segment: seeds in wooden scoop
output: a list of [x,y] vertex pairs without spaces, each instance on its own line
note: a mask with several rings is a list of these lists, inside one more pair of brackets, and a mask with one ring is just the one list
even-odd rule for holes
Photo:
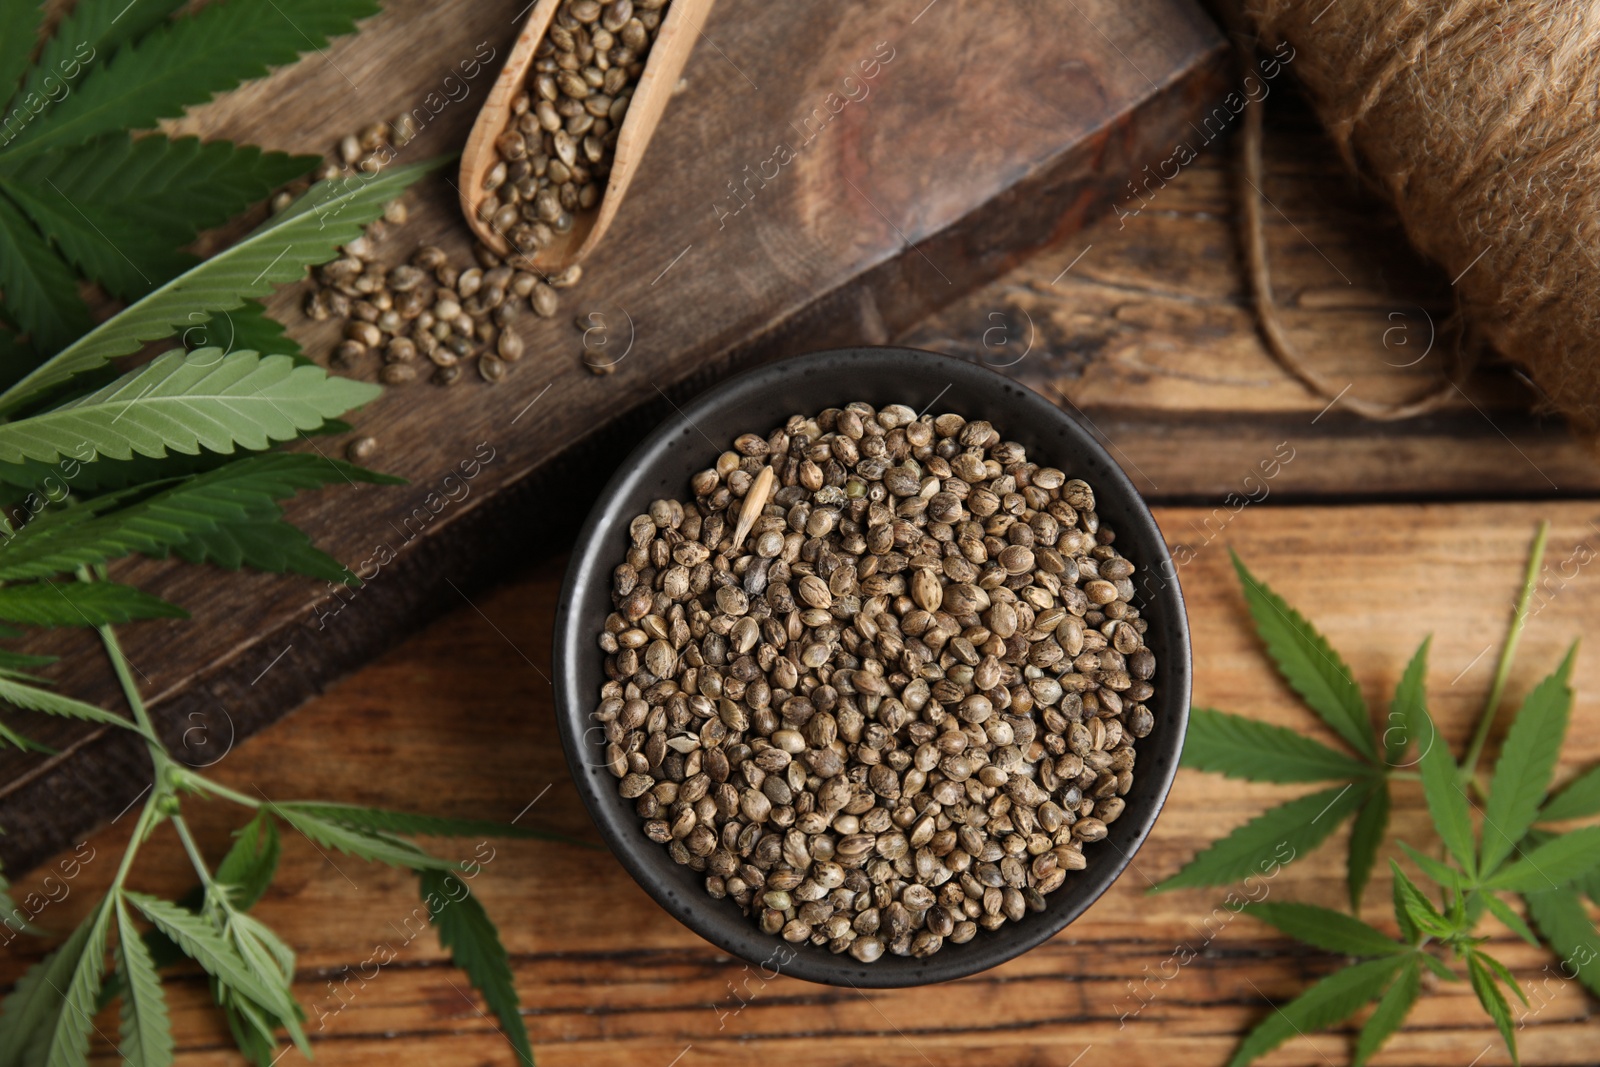
[[765,932],[871,962],[888,955],[923,957],[1046,908],[1048,895],[1097,858],[1132,784],[1136,741],[1153,731],[1154,657],[1143,641],[1148,624],[1133,602],[1135,565],[1116,552],[1114,531],[1099,519],[1092,486],[1036,462],[987,422],[857,403],[788,421],[770,435],[745,434],[691,481],[688,501],[658,500],[629,524],[627,558],[612,571],[613,611],[598,638],[608,676],[592,718],[605,735],[604,760],[642,820],[644,834],[704,877],[709,896],[731,899]]
[[529,256],[573,228],[575,213],[596,209],[610,173],[619,131],[668,0],[567,0],[557,11],[536,51],[525,88],[513,102],[510,123],[494,142],[495,163],[484,177],[483,188],[487,194],[479,213],[516,251]]

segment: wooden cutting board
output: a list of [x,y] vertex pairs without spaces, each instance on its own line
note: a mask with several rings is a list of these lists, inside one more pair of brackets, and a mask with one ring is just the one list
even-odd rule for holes
[[[945,0],[814,5],[721,0],[612,230],[554,320],[520,322],[528,354],[497,387],[468,374],[450,389],[421,382],[393,389],[354,419],[381,443],[372,465],[410,479],[407,487],[333,489],[295,502],[290,515],[342,561],[375,576],[358,592],[320,587],[307,580],[133,561],[115,575],[188,607],[194,620],[123,627],[126,648],[166,739],[197,766],[213,762],[249,733],[529,557],[571,535],[612,466],[679,401],[741,366],[832,345],[883,342],[1131,194],[1128,179],[1199,136],[1189,120],[1216,108],[1226,92],[1226,43],[1192,0],[1070,0],[994,5]],[[400,153],[406,161],[457,150],[517,29],[518,6],[394,0],[358,34],[190,115],[180,130],[299,151],[326,152],[342,135],[408,110],[419,118],[421,135]],[[49,757],[0,755],[0,863],[21,870],[122,810],[144,785],[147,758],[127,736],[29,716],[29,733],[58,751]],[[418,243],[438,243],[465,266],[470,254],[449,169],[410,196],[412,219],[383,246],[395,262]],[[64,657],[53,673],[65,692],[118,707],[120,699],[96,642],[69,633],[36,643]],[[301,289],[289,286],[270,305],[313,355],[329,351],[336,328],[300,318]],[[619,360],[607,377],[586,371],[577,317],[605,325],[606,351]],[[322,437],[297,446],[335,454],[346,442]]]

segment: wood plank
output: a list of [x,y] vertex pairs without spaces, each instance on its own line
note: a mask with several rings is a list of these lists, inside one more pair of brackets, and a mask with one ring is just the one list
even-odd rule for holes
[[[1164,814],[1129,872],[1081,919],[1036,951],[984,975],[928,988],[860,993],[778,978],[767,984],[661,912],[607,853],[535,842],[500,842],[473,887],[502,927],[541,1064],[657,1063],[746,1064],[752,1057],[892,1064],[1200,1065],[1225,1062],[1241,1032],[1337,963],[1222,907],[1222,889],[1146,895],[1147,884],[1173,873],[1198,846],[1300,789],[1245,785],[1183,770]],[[211,773],[230,786],[278,798],[321,797],[484,819],[523,818],[582,837],[594,835],[555,747],[547,658],[561,560],[552,559],[452,614],[220,761]],[[1246,508],[1227,530],[1227,543],[1322,629],[1350,663],[1369,701],[1381,707],[1417,641],[1431,632],[1430,707],[1458,747],[1479,711],[1537,514],[1553,519],[1548,569],[1506,698],[1516,702],[1600,611],[1600,579],[1571,563],[1600,540],[1600,501],[1528,507],[1516,504]],[[406,940],[417,894],[411,877],[321,853],[292,839],[277,882],[257,910],[301,955],[295,991],[311,1016],[319,1065],[513,1063],[510,1050],[463,994],[469,987],[427,934]],[[1199,547],[1181,570],[1195,638],[1196,700],[1332,739],[1274,676],[1253,638],[1222,543]],[[1493,952],[1506,960],[1539,1008],[1519,1035],[1524,1064],[1591,1064],[1595,1001],[1543,971],[1553,960],[1489,921]],[[1508,1062],[1471,992],[1455,985],[1429,989],[1406,1029],[1375,1063],[1421,1065]],[[236,1062],[198,977],[169,982],[184,1067]],[[1600,657],[1586,652],[1576,664],[1574,725],[1557,774],[1563,778],[1600,758]],[[1342,904],[1342,834],[1270,881],[1270,899]],[[128,827],[123,822],[89,838],[94,857],[39,921],[66,930],[109,879]],[[136,868],[133,885],[171,895],[191,881],[177,843],[162,830]],[[1348,1030],[1295,1041],[1264,1063],[1316,1067],[1348,1055]],[[186,803],[205,852],[220,855],[239,814],[217,804]],[[1431,841],[1428,817],[1415,785],[1397,786],[1394,836],[1419,844]],[[1176,549],[1205,510],[1162,507],[1157,516]],[[41,948],[21,939],[0,960],[0,986],[13,982]],[[1387,927],[1382,877],[1368,890],[1366,918]],[[381,943],[397,951],[392,965],[361,968]],[[447,854],[474,855],[471,842],[435,842]],[[39,887],[44,868],[16,879],[21,892]],[[1195,955],[1185,967],[1168,962],[1180,945]],[[369,977],[345,985],[346,967]]]
[[[1258,338],[1239,261],[1231,144],[1210,146],[1191,129],[1184,136],[1202,152],[1177,178],[1137,198],[1125,188],[1116,213],[918,325],[901,337],[905,343],[987,361],[1081,414],[1146,494],[1158,500],[1216,503],[1285,440],[1298,456],[1270,486],[1277,499],[1521,499],[1595,494],[1600,486],[1594,455],[1508,366],[1486,357],[1460,395],[1428,417],[1382,424],[1332,410],[1275,363]],[[1293,84],[1292,68],[1269,86],[1264,146],[1267,235],[1276,294],[1287,326],[1306,361],[1336,389],[1370,401],[1401,401],[1438,384],[1454,337],[1443,330],[1454,309],[1451,280],[1409,249],[1392,209],[1352,179]]]
[[[567,537],[605,470],[680,398],[738,366],[828,345],[885,339],[1081,224],[1213,94],[1224,57],[1222,38],[1192,0],[1082,0],[1069,12],[1022,5],[987,11],[951,4],[767,5],[754,0],[722,0],[616,223],[559,318],[518,324],[530,355],[498,389],[472,379],[446,391],[423,383],[393,391],[358,415],[359,430],[383,442],[376,465],[411,479],[410,488],[326,493],[295,504],[292,516],[338,557],[357,567],[392,549],[396,556],[347,608],[332,591],[260,575],[222,579],[210,570],[135,562],[117,575],[192,609],[195,622],[127,627],[127,650],[172,742],[203,720],[243,737],[505,570],[505,561],[537,552],[537,528]],[[394,0],[357,35],[194,113],[176,129],[321,152],[344,134],[404,109],[424,107],[421,135],[399,153],[407,161],[455,150],[501,55],[516,30],[503,9]],[[145,760],[127,740],[52,722],[36,733],[62,755],[44,759],[0,755],[0,860],[27,866],[120,807],[112,786]],[[415,218],[395,240],[398,259],[416,242],[434,241],[465,263],[469,247],[444,177],[417,191]],[[626,312],[637,340],[609,378],[583,370],[573,314]],[[93,643],[79,636],[50,641],[72,692],[97,702],[117,699]],[[334,324],[296,324],[295,333],[318,355],[332,347]],[[798,157],[769,179],[748,177],[788,141]],[[290,287],[270,303],[294,322],[302,294]],[[878,64],[870,84],[854,81],[867,59]],[[303,447],[338,450],[345,442],[322,438]]]

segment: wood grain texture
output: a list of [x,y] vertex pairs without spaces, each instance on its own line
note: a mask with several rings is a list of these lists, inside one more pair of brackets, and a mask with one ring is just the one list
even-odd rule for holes
[[[1125,875],[1078,921],[1034,952],[983,975],[927,988],[861,993],[778,978],[769,982],[696,937],[653,904],[607,853],[540,842],[499,842],[473,887],[502,928],[541,1065],[737,1065],[756,1059],[942,1067],[979,1062],[1088,1067],[1222,1064],[1245,1029],[1339,963],[1222,908],[1223,889],[1146,895],[1148,885],[1174,872],[1202,844],[1302,788],[1247,785],[1184,770],[1150,838]],[[561,559],[550,560],[450,615],[220,761],[211,773],[236,788],[269,796],[338,799],[464,817],[523,820],[594,839],[556,746],[547,654]],[[1435,635],[1428,685],[1432,711],[1458,752],[1483,699],[1533,527],[1530,509],[1519,504],[1246,508],[1225,537],[1262,577],[1310,615],[1350,663],[1370,703],[1382,706],[1420,638]],[[429,933],[416,934],[414,878],[345,859],[287,840],[280,877],[256,910],[300,953],[295,991],[310,1016],[317,1063],[325,1066],[513,1064],[515,1058]],[[1197,702],[1273,721],[1337,744],[1276,678],[1255,641],[1222,544],[1201,548],[1181,570],[1194,636]],[[1600,541],[1600,502],[1540,506],[1553,523],[1548,569],[1506,698],[1517,702],[1600,612],[1600,576],[1561,564]],[[1489,921],[1493,952],[1506,960],[1538,1006],[1518,1038],[1527,1065],[1592,1064],[1595,1001],[1542,970],[1553,961]],[[1462,985],[1430,987],[1408,1025],[1374,1063],[1424,1066],[1508,1063],[1490,1023]],[[196,976],[167,983],[184,1067],[238,1062]],[[1343,905],[1342,833],[1270,881],[1270,899]],[[1557,773],[1561,780],[1600,757],[1600,658],[1587,651],[1576,664],[1574,724]],[[55,930],[68,928],[110,878],[127,824],[91,836],[95,857],[39,920]],[[162,893],[184,892],[190,879],[178,845],[164,830],[148,844],[132,884]],[[1263,1063],[1309,1067],[1348,1062],[1349,1028],[1294,1041]],[[1419,790],[1397,786],[1393,835],[1424,847],[1433,839]],[[219,856],[239,815],[225,806],[187,803],[204,851]],[[1205,510],[1164,507],[1156,515],[1176,549]],[[0,987],[16,979],[41,950],[21,939],[0,960]],[[1385,878],[1368,889],[1367,919],[1390,928]],[[437,841],[434,848],[470,858],[478,842]],[[362,966],[382,944],[398,955],[387,967]],[[22,893],[36,887],[52,864],[18,880]],[[1180,947],[1195,954],[1186,967],[1170,962]]]
[[[470,378],[448,391],[421,384],[390,392],[358,416],[359,430],[383,442],[375,465],[411,479],[409,488],[326,492],[296,502],[290,514],[333,554],[365,573],[393,554],[351,604],[304,581],[252,575],[222,578],[213,570],[134,562],[117,574],[194,611],[193,623],[127,627],[125,641],[159,723],[174,745],[199,721],[245,736],[538,549],[530,530],[556,524],[549,537],[569,536],[604,471],[674,403],[738,366],[830,345],[887,339],[1061,235],[1073,232],[1218,89],[1223,40],[1192,0],[1076,0],[1069,11],[1029,4],[992,9],[954,3],[783,5],[727,0],[717,6],[612,230],[558,319],[521,321],[528,356],[497,389]],[[515,29],[516,6],[394,0],[357,34],[193,113],[175,128],[210,137],[243,137],[281,149],[322,151],[369,122],[412,110],[422,130],[399,154],[407,161],[456,151]],[[36,734],[60,753],[45,759],[0,755],[0,860],[24,868],[119,808],[115,787],[146,764],[128,739],[50,722]],[[443,176],[414,193],[414,219],[395,240],[398,259],[416,242],[437,242],[464,264],[470,255],[454,192]],[[605,379],[585,371],[573,316],[594,311],[630,325],[628,354]],[[110,703],[117,695],[92,641],[69,636],[48,642],[65,659],[56,674],[77,696]],[[299,322],[300,291],[288,286],[270,302],[313,353],[330,349],[336,325]],[[790,144],[794,158],[770,175],[778,143]],[[301,446],[331,453],[345,442],[325,438]]]

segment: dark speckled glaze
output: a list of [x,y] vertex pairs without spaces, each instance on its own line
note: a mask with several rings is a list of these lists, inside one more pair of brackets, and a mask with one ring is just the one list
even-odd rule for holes
[[[739,957],[808,981],[860,987],[903,987],[955,979],[991,968],[1045,941],[1085,911],[1121,873],[1145,839],[1168,794],[1182,748],[1191,688],[1190,643],[1182,596],[1175,575],[1164,538],[1130,480],[1080,425],[1038,394],[982,366],[933,353],[901,348],[871,347],[822,352],[755,368],[699,396],[651,434],[612,478],[579,535],[561,593],[553,656],[558,724],[572,776],[603,837],[628,871],[665,909],[705,939]],[[602,765],[602,741],[588,718],[604,680],[603,657],[594,640],[611,608],[610,572],[626,551],[626,524],[655,498],[687,498],[689,476],[706,467],[741,432],[768,433],[794,413],[811,413],[857,400],[947,411],[992,422],[1005,437],[1025,445],[1032,460],[1053,465],[1093,485],[1100,517],[1118,533],[1117,548],[1137,565],[1138,599],[1150,627],[1145,639],[1157,658],[1154,732],[1139,742],[1134,784],[1106,840],[1086,847],[1087,870],[1071,873],[1043,911],[922,959],[887,955],[870,966],[806,942],[795,946],[761,933],[732,900],[715,900],[704,892],[702,875],[672,862],[664,847],[645,839],[632,803],[618,796],[615,778]]]

